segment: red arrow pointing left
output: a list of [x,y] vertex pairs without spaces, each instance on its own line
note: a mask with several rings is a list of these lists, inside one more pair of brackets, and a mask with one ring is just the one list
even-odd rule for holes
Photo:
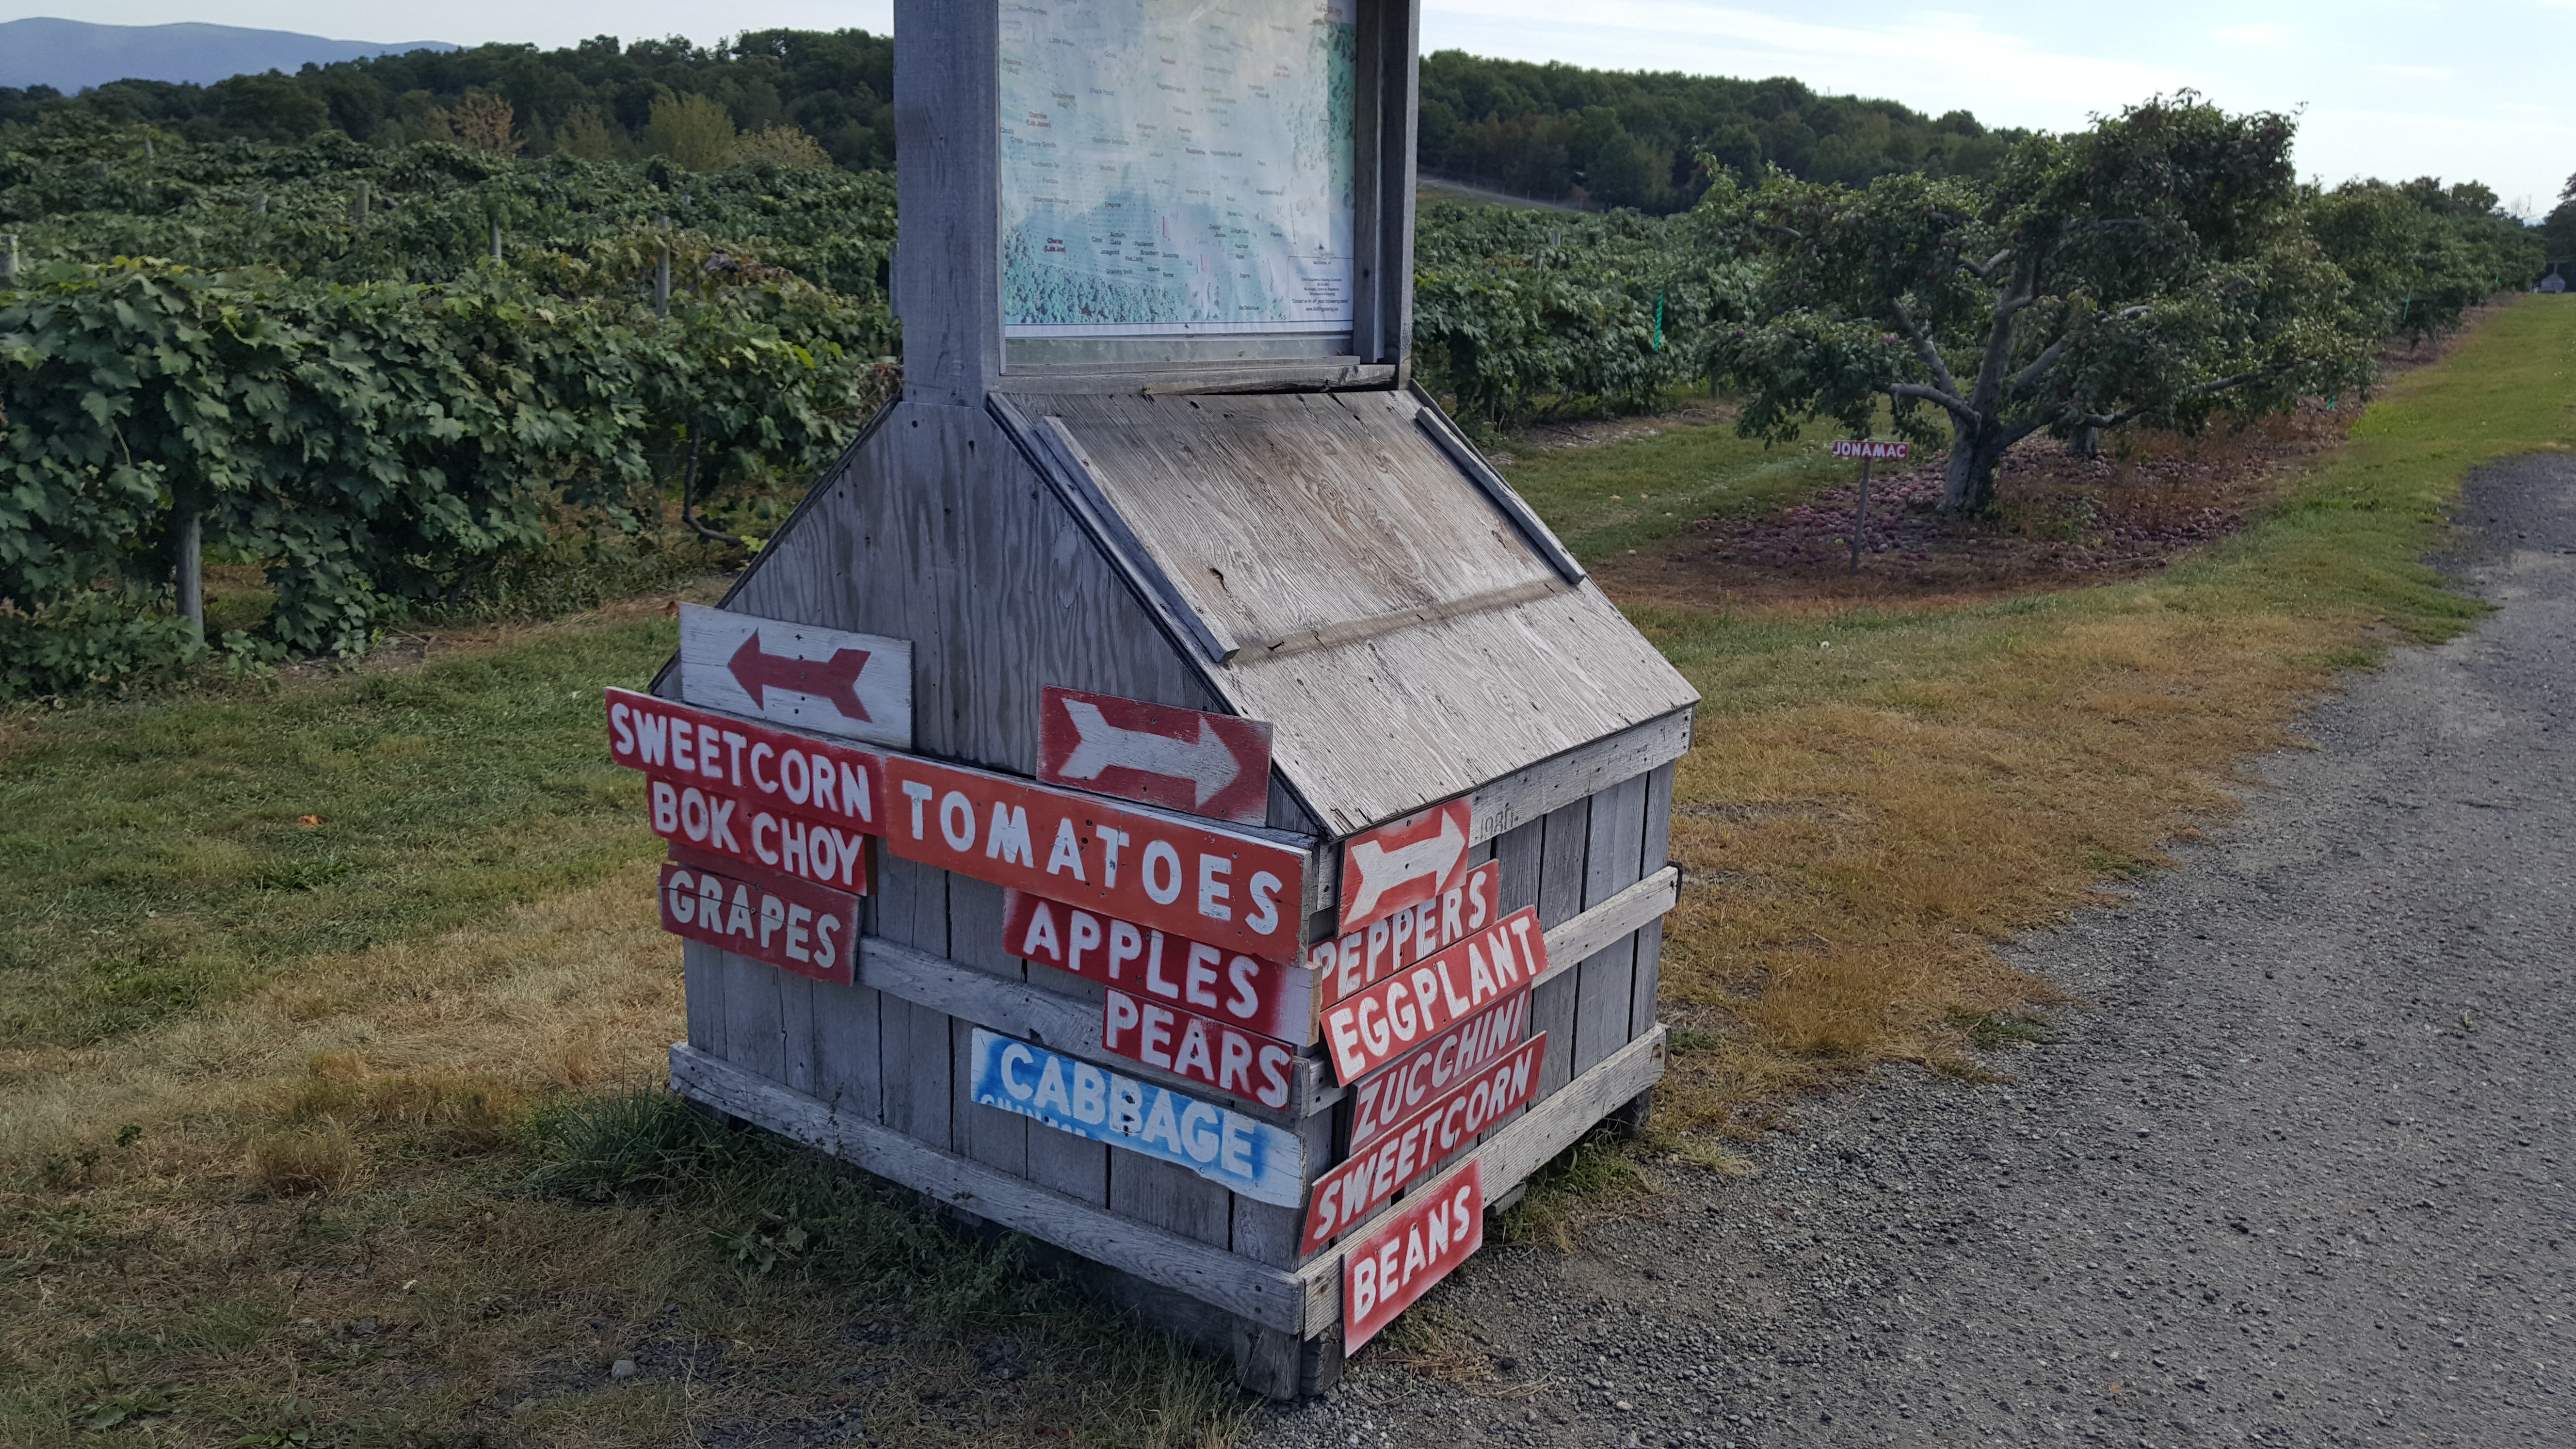
[[730,674],[759,707],[766,709],[766,689],[789,690],[825,700],[846,718],[864,723],[872,719],[855,689],[871,651],[849,648],[837,650],[829,660],[817,661],[768,654],[761,649],[757,630],[746,637],[727,663]]

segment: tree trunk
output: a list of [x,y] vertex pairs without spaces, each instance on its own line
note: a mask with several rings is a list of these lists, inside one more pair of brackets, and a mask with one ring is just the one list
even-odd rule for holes
[[2096,458],[2100,455],[2101,431],[2099,427],[2088,426],[2079,430],[2069,442],[2068,453],[2072,456],[2083,458]]
[[1972,425],[1953,417],[1953,441],[1946,464],[1942,510],[1962,514],[1979,514],[1991,506],[1994,495],[1994,473],[2007,444],[2007,434],[1999,422],[1990,421]]

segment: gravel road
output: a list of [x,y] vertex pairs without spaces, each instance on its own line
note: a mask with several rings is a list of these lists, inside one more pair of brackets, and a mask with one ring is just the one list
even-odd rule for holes
[[1267,1413],[1254,1445],[1814,1446],[2019,1444],[2576,1446],[2576,1113],[2570,1066],[2576,1014],[2576,459],[2531,457],[2479,473],[2459,516],[2474,531],[2451,564],[2503,609],[2473,634],[2436,649],[2403,650],[2313,713],[2306,731],[2320,748],[2263,759],[2248,810],[2112,911],[2023,943],[2016,957],[2088,1003],[2062,1016],[2056,1041],[1998,1057],[2013,1082],[1976,1088],[1910,1071],[1800,1106],[1743,1179],[1689,1174],[1634,1218],[1596,1226],[1582,1252],[1490,1248],[1430,1300],[1476,1333],[1497,1377],[1457,1387],[1365,1355],[1331,1397]]

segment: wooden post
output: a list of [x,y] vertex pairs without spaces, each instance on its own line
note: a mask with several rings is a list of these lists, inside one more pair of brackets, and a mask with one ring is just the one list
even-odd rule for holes
[[183,502],[177,520],[176,588],[180,608],[198,642],[203,643],[205,636],[201,547],[203,510]]
[[0,250],[0,285],[15,286],[20,268],[17,233],[9,233],[6,238],[5,250]]
[[499,221],[495,220],[490,224],[490,254],[493,261],[498,262],[502,260],[502,229]]
[[353,195],[352,212],[352,230],[364,228],[370,204],[370,192],[368,182],[361,180],[356,183]]
[[671,219],[666,215],[659,219],[664,230],[655,282],[654,307],[657,318],[667,318],[672,277],[672,250],[668,234]]
[[1871,464],[1871,459],[1865,455],[1861,461],[1858,502],[1854,529],[1851,544],[1851,558],[1850,571],[1856,575],[1859,566],[1866,526]]

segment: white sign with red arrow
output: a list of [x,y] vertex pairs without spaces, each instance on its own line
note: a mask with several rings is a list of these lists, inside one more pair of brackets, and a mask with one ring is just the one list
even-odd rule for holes
[[1266,820],[1271,752],[1271,726],[1266,722],[1049,686],[1043,689],[1039,780],[1051,784],[1141,801],[1211,818],[1258,826]]
[[1472,806],[1468,800],[1456,800],[1381,826],[1352,838],[1344,845],[1339,931],[1348,933],[1420,901],[1436,898],[1462,881],[1467,869]]
[[689,703],[804,729],[910,750],[913,737],[911,646],[909,641],[795,624],[684,603],[680,605],[681,696]]

